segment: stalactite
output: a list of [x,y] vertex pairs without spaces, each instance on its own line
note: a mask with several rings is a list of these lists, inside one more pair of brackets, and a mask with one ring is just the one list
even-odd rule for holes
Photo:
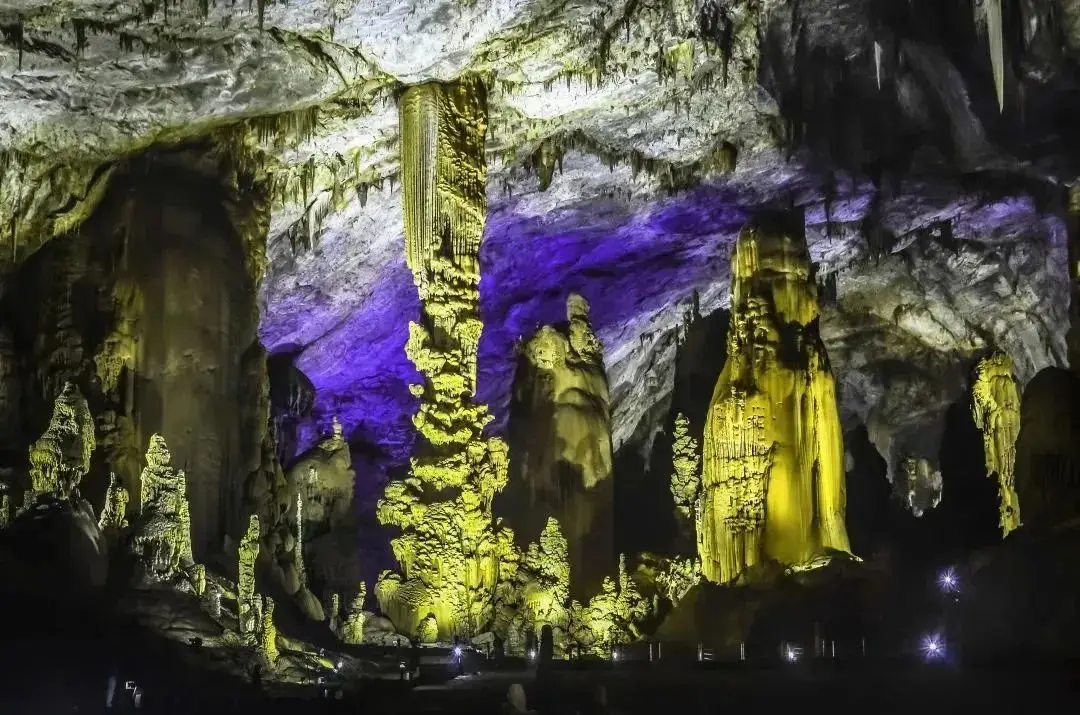
[[491,515],[491,499],[506,485],[506,444],[481,432],[491,418],[485,405],[476,403],[476,351],[483,325],[479,317],[479,250],[486,218],[486,167],[484,149],[487,119],[485,89],[480,82],[470,78],[453,84],[427,84],[408,88],[400,100],[402,193],[406,242],[406,262],[413,275],[422,306],[420,322],[410,323],[406,352],[425,380],[411,388],[422,400],[413,421],[423,441],[412,460],[410,477],[389,484],[376,512],[381,522],[403,529],[391,546],[405,576],[383,574],[375,590],[383,610],[397,619],[394,624],[407,633],[429,635],[433,627],[440,638],[480,633],[491,624],[494,591],[499,577],[500,543]]
[[844,519],[845,493],[843,451],[835,387],[817,327],[818,307],[815,285],[811,277],[802,216],[768,216],[741,231],[732,260],[732,323],[728,338],[728,358],[713,395],[705,429],[699,550],[704,576],[717,583],[729,583],[751,566],[769,560],[792,565],[807,563],[827,550],[849,551]]
[[1005,61],[1003,15],[1002,4],[1003,0],[986,0],[986,18],[989,46],[995,89],[999,106],[999,111],[1004,112],[1004,83]]
[[1020,396],[1011,358],[1003,353],[997,352],[980,361],[976,369],[976,378],[972,391],[972,406],[973,416],[983,435],[986,466],[989,478],[997,482],[998,488],[1000,517],[999,522],[1004,537],[1021,525],[1018,499],[1015,488],[1015,474],[1016,440],[1020,430]]
[[878,91],[880,91],[882,87],[882,75],[883,53],[883,48],[880,42],[874,41],[873,46],[873,50],[875,69],[875,73]]
[[1067,233],[1070,286],[1070,326],[1067,336],[1070,368],[1080,378],[1080,181],[1069,188],[1068,195]]

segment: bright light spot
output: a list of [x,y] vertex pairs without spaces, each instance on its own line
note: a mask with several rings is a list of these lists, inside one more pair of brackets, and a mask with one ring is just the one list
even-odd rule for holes
[[612,651],[612,660],[618,661],[619,657],[619,653],[616,649],[615,651]]
[[531,650],[529,651],[528,652],[528,658],[531,660],[536,658],[536,652],[535,650]]
[[461,657],[463,653],[462,647],[460,646],[455,646],[453,650],[453,653],[455,657]]
[[942,638],[939,634],[930,634],[923,637],[922,646],[922,651],[924,656],[929,660],[938,659],[944,657],[945,651],[945,644]]
[[340,670],[343,666],[343,661],[339,660],[336,664],[335,668],[336,670]]
[[797,662],[801,654],[801,649],[796,646],[790,645],[786,645],[784,651],[784,656],[787,661],[792,663]]
[[949,567],[940,574],[938,579],[938,583],[943,592],[948,593],[956,593],[959,589],[959,579],[954,568]]

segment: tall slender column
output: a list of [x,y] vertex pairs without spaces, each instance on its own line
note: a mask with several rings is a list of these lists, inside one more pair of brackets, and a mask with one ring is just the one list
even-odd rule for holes
[[399,628],[427,640],[479,633],[489,625],[501,551],[512,546],[512,537],[492,525],[491,501],[506,483],[506,444],[483,436],[482,431],[491,418],[485,405],[475,403],[477,350],[482,328],[479,312],[479,252],[486,216],[486,165],[484,151],[486,100],[483,84],[471,79],[448,84],[434,83],[408,88],[399,103],[406,260],[419,294],[422,314],[410,326],[406,352],[424,379],[410,388],[421,401],[413,422],[422,438],[413,457],[409,478],[391,483],[377,509],[381,522],[403,529],[391,546],[404,574],[383,573],[375,590],[381,606]]

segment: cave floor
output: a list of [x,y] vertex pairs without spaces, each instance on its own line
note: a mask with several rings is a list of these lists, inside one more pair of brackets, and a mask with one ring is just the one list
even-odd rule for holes
[[675,707],[696,712],[784,712],[811,705],[835,715],[846,713],[918,713],[922,715],[959,712],[988,713],[1075,713],[1080,707],[1080,671],[1074,666],[1060,669],[1024,668],[972,669],[905,665],[900,667],[854,668],[847,670],[816,670],[801,666],[790,669],[760,670],[652,670],[632,667],[606,671],[565,671],[553,673],[541,686],[530,672],[493,672],[459,678],[440,684],[418,686],[400,705],[399,713],[498,712],[512,683],[524,684],[529,708],[541,715],[571,715],[588,712],[592,692],[599,682],[606,686],[612,714],[663,713]]

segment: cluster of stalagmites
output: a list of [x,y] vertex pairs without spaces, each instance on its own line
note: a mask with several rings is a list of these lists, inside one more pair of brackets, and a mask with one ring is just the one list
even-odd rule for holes
[[[381,522],[402,529],[391,545],[402,573],[383,572],[374,589],[379,605],[400,631],[427,642],[477,636],[494,631],[504,634],[510,652],[523,652],[526,634],[551,626],[560,648],[569,643],[599,651],[626,637],[644,603],[622,569],[619,584],[609,578],[587,606],[570,600],[571,550],[558,519],[550,512],[537,541],[522,553],[515,545],[513,533],[492,516],[492,501],[507,483],[508,449],[505,442],[482,434],[490,419],[486,406],[475,401],[478,344],[483,326],[479,316],[479,251],[486,214],[486,167],[484,153],[486,102],[480,82],[465,81],[454,84],[432,84],[408,88],[400,102],[406,259],[422,302],[420,321],[411,323],[406,352],[425,380],[411,389],[421,402],[413,421],[422,441],[412,460],[409,477],[389,484],[376,510]],[[569,300],[567,337],[548,341],[567,384],[557,385],[551,403],[566,402],[565,419],[556,420],[552,431],[571,436],[575,446],[599,435],[588,420],[602,421],[607,440],[583,458],[580,453],[568,457],[581,471],[584,491],[609,478],[611,468],[609,418],[600,344],[587,322],[587,303],[575,296]],[[601,400],[594,417],[575,418],[581,398]],[[549,463],[561,455],[544,454]]]

